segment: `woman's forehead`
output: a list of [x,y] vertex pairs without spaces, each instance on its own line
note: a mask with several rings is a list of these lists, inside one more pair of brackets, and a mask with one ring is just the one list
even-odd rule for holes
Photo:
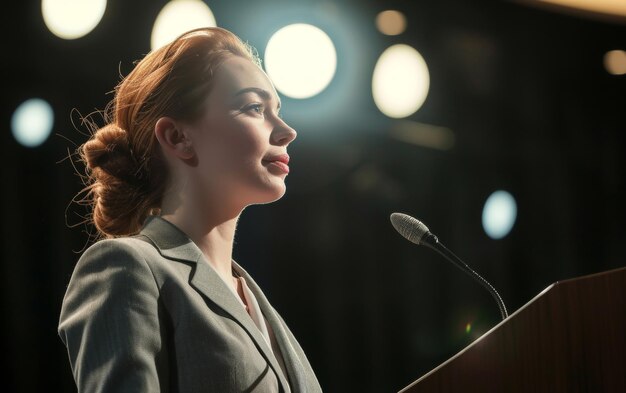
[[215,75],[215,87],[223,91],[224,93],[229,92],[235,94],[243,89],[252,88],[256,88],[268,91],[275,94],[275,90],[273,84],[263,70],[258,66],[249,60],[238,56],[234,56],[225,60],[218,69]]

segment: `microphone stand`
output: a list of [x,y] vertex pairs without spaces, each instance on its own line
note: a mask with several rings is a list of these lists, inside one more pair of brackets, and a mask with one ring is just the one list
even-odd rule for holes
[[503,320],[507,318],[508,314],[504,303],[498,292],[496,290],[491,284],[471,268],[452,252],[443,245],[434,234],[428,232],[421,238],[421,243],[437,252],[456,266],[481,284],[492,295],[496,302]]

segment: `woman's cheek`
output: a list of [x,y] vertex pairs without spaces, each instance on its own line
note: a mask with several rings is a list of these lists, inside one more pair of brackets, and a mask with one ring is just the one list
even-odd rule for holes
[[246,158],[246,160],[252,160],[256,159],[259,164],[265,153],[267,143],[262,139],[261,135],[263,131],[258,128],[260,127],[247,126],[238,133],[238,137],[234,144],[236,149],[234,153]]

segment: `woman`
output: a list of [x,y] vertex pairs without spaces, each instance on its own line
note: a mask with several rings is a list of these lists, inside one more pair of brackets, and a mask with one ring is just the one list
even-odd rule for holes
[[246,205],[270,203],[284,196],[288,165],[287,147],[297,136],[279,115],[280,101],[252,48],[223,28],[205,28],[188,31],[168,45],[148,54],[116,88],[114,101],[107,107],[107,125],[97,131],[78,151],[87,168],[87,199],[93,207],[93,222],[103,238],[84,251],[75,268],[62,304],[58,332],[67,347],[78,392],[321,392],[321,388],[303,350],[283,320],[248,273],[231,258],[237,220]]

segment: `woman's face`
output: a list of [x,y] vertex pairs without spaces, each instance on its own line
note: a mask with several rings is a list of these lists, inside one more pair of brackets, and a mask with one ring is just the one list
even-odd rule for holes
[[193,168],[194,183],[200,187],[204,197],[225,196],[238,206],[272,202],[282,197],[286,190],[285,179],[289,170],[267,160],[273,157],[287,153],[287,147],[296,137],[297,133],[279,117],[280,102],[274,86],[262,69],[247,59],[237,56],[229,56],[217,69],[214,75],[214,84],[206,102],[206,110],[199,120],[191,125],[193,145],[197,160],[197,166]]

